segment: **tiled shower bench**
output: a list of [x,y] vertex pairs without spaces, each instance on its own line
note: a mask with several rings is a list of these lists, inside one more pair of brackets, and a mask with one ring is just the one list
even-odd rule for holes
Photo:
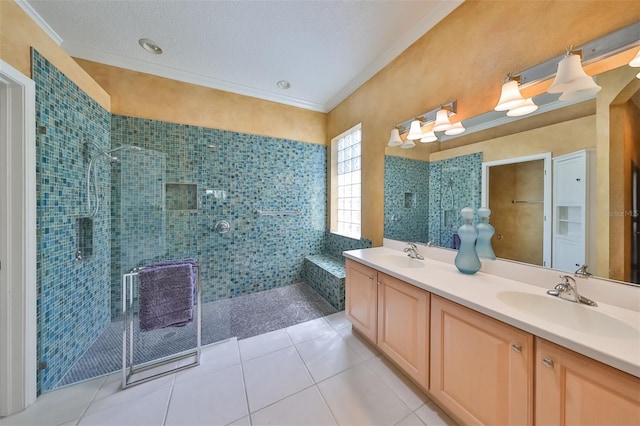
[[305,256],[304,260],[303,275],[306,283],[319,293],[322,296],[335,308],[339,311],[343,310],[345,305],[345,262],[343,257],[338,258],[325,253]]

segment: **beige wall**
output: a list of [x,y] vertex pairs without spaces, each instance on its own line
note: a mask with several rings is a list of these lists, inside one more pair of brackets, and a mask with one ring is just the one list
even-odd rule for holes
[[542,203],[515,203],[511,201],[542,201],[544,197],[544,161],[540,160],[490,167],[489,184],[489,205],[492,211],[491,221],[496,230],[495,236],[492,240],[495,253],[497,257],[538,265],[542,265],[543,257],[543,218],[544,212]]
[[0,0],[0,59],[8,63],[25,75],[31,78],[31,47],[35,48],[71,80],[75,82],[79,87],[106,109],[110,111],[110,99],[108,94],[60,47],[12,0]]
[[596,147],[595,132],[595,115],[585,117],[506,136],[442,151],[431,153],[428,161],[436,161],[479,152],[483,152],[483,161],[487,162],[547,152],[551,152],[554,157],[566,154],[587,148],[592,148]]
[[196,85],[88,61],[75,59],[111,96],[111,112],[115,114],[248,133],[320,144],[327,144],[326,123],[326,114]]
[[[362,121],[363,141],[363,205],[369,206],[363,213],[363,237],[371,238],[376,246],[381,244],[383,232],[383,177],[385,146],[391,129],[395,124],[437,107],[441,103],[458,99],[458,118],[463,120],[491,110],[498,99],[503,78],[507,72],[522,70],[563,53],[567,42],[578,45],[640,20],[640,9],[635,1],[467,1],[328,114],[328,138],[334,136]],[[524,93],[529,96],[544,91],[546,86],[542,85]],[[632,55],[629,51],[623,60],[629,61]]]

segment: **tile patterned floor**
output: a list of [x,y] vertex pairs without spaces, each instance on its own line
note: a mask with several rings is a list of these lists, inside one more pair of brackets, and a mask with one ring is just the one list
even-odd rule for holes
[[[313,289],[304,283],[297,283],[279,288],[203,304],[201,337],[203,346],[234,337],[243,339],[311,320],[336,312],[334,308]],[[59,382],[55,387],[60,387],[117,371],[122,368],[122,339],[123,325],[122,321],[115,321],[109,326]],[[135,357],[135,364],[140,364],[187,350],[196,346],[195,327],[193,323],[183,327],[174,327],[142,333],[136,332]]]
[[392,367],[385,362],[374,349],[352,333],[350,324],[341,312],[239,341],[235,338],[204,348],[199,366],[121,391],[119,373],[66,387],[46,394],[24,412],[0,420],[1,426],[20,425],[271,425],[452,425],[456,424]]

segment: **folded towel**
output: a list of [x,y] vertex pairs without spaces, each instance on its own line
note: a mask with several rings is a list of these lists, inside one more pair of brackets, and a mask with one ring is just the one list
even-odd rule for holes
[[139,291],[139,309],[140,331],[147,331],[172,326],[184,325],[193,320],[194,291],[196,283],[193,264],[189,263],[145,267],[139,273],[140,286]]
[[146,268],[160,266],[179,265],[187,263],[190,264],[194,265],[197,263],[197,259],[193,258],[184,258],[186,259],[174,260],[164,260],[150,263],[144,267]]

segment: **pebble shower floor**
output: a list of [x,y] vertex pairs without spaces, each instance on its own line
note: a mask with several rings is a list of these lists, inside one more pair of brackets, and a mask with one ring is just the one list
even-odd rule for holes
[[[337,311],[316,292],[304,283],[298,283],[292,285],[233,298],[204,303],[202,309],[202,344],[206,345],[233,337],[243,339],[325,316]],[[119,320],[111,323],[102,334],[57,384],[56,388],[117,371],[122,368],[122,344],[123,322]],[[186,350],[195,346],[195,325],[192,323],[184,327],[173,327],[137,334],[135,358],[135,363],[142,363]]]

